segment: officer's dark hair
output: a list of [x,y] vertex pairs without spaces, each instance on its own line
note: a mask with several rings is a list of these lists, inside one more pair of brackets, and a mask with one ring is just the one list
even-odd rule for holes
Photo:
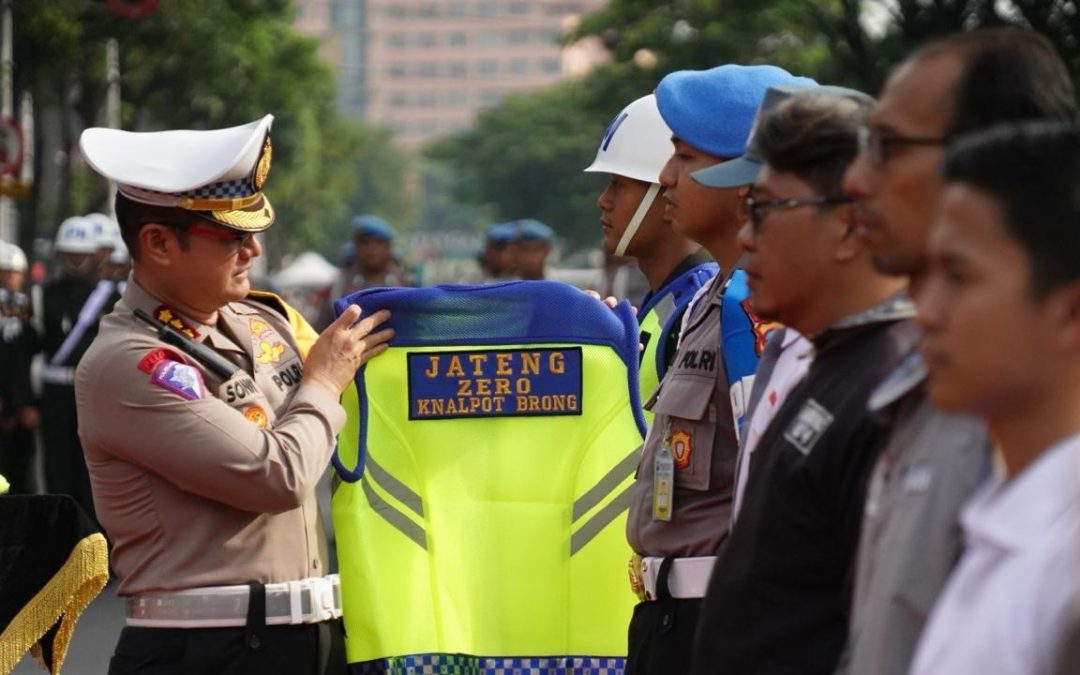
[[915,61],[953,54],[962,60],[963,69],[950,93],[952,113],[944,131],[946,137],[953,137],[1000,123],[1033,119],[1072,120],[1077,112],[1074,86],[1064,62],[1046,37],[1033,30],[1016,27],[999,27],[954,34],[929,42],[914,53],[909,61]]
[[756,128],[754,137],[765,163],[776,170],[794,173],[815,188],[823,196],[841,195],[841,185],[845,171],[858,152],[858,133],[872,104],[872,98],[857,99],[844,96],[804,94],[787,99],[762,116]]
[[1080,128],[1076,124],[1042,120],[1000,125],[959,138],[947,151],[942,169],[945,180],[970,186],[991,197],[1000,207],[1006,231],[1025,251],[1029,258],[1032,277],[1030,284],[1033,297],[1041,298],[1060,286],[1080,278]]
[[138,260],[140,256],[138,233],[142,226],[149,223],[177,226],[176,232],[181,248],[185,250],[189,247],[188,233],[183,228],[203,221],[197,213],[180,208],[149,205],[134,201],[118,192],[115,199],[115,210],[123,241],[127,247],[132,260]]

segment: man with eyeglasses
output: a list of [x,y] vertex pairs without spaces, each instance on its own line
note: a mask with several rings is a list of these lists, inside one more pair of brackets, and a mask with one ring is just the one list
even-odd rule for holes
[[[908,276],[916,298],[927,266],[927,240],[942,188],[939,170],[946,142],[958,135],[1004,121],[1038,118],[1070,118],[1075,112],[1074,89],[1064,64],[1046,39],[1031,30],[989,29],[946,37],[922,47],[894,70],[860,134],[861,151],[845,177],[844,192],[856,200],[864,222],[858,236],[869,246],[876,266],[884,272]],[[965,416],[939,412],[926,397],[925,367],[915,350],[880,386],[868,403],[893,432],[872,476],[863,521],[849,639],[839,672],[896,675],[907,672],[927,616],[963,548],[958,516],[961,505],[990,471],[989,444],[983,424]]]
[[251,292],[249,277],[253,259],[263,252],[258,236],[274,223],[274,211],[262,189],[270,169],[270,116],[246,125],[221,130],[138,133],[96,128],[83,132],[80,148],[91,167],[117,183],[116,214],[134,265],[127,288],[79,365],[74,382],[81,434],[99,519],[113,544],[110,563],[120,578],[118,594],[126,599],[126,623],[109,668],[109,673],[344,673],[339,588],[326,567],[326,546],[314,486],[327,468],[345,412],[337,401],[359,366],[383,351],[392,331],[375,329],[389,317],[384,311],[366,317],[353,305],[319,336],[276,296]]
[[[835,668],[846,638],[851,578],[867,475],[888,436],[865,408],[866,395],[915,343],[917,332],[908,320],[914,308],[903,292],[905,281],[876,272],[867,251],[854,235],[859,220],[840,187],[844,172],[857,151],[857,131],[873,101],[863,93],[835,88],[820,88],[793,94],[759,117],[753,139],[764,161],[745,206],[749,219],[739,233],[753,308],[758,315],[793,328],[811,341],[815,356],[803,380],[791,391],[761,437],[748,472],[740,513],[717,559],[704,603],[691,673],[829,673]],[[709,171],[697,177],[708,182]]]

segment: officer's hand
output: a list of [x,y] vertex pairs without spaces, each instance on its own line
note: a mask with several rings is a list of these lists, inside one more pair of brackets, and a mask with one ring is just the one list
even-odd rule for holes
[[389,311],[382,310],[360,320],[361,310],[358,305],[349,305],[334,322],[323,331],[311,348],[305,361],[303,380],[324,387],[335,396],[340,396],[360,366],[387,349],[387,343],[395,333],[389,328],[374,332],[376,328],[389,319]]
[[[612,296],[603,297],[596,291],[588,288],[584,293],[602,302],[611,309],[613,309],[618,305],[619,301],[616,297]],[[630,306],[635,316],[637,313],[637,307],[632,305]]]

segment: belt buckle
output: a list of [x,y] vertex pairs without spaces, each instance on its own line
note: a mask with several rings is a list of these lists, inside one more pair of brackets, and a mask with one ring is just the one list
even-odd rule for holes
[[631,590],[641,602],[646,599],[646,594],[644,582],[642,575],[643,559],[638,553],[633,553],[628,562],[628,573]]
[[321,622],[335,618],[334,589],[330,579],[317,577],[309,579],[308,587],[312,621]]

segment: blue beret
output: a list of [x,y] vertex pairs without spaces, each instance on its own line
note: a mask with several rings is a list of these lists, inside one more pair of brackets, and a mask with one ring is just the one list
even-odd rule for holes
[[499,223],[490,225],[487,230],[486,238],[488,242],[502,244],[506,243],[514,239],[516,232],[516,228],[513,222]]
[[546,225],[534,219],[524,219],[516,222],[516,240],[534,241],[536,240],[550,242],[554,241],[554,231]]
[[375,215],[365,214],[354,218],[351,224],[355,227],[355,236],[371,236],[383,239],[387,241],[393,241],[394,237],[394,231],[387,221]]
[[719,157],[734,158],[744,154],[755,115],[767,88],[781,86],[815,86],[816,82],[810,78],[796,77],[779,67],[768,65],[748,66],[724,65],[703,71],[678,71],[663,77],[656,90],[657,103],[661,115],[676,137],[699,150]]

